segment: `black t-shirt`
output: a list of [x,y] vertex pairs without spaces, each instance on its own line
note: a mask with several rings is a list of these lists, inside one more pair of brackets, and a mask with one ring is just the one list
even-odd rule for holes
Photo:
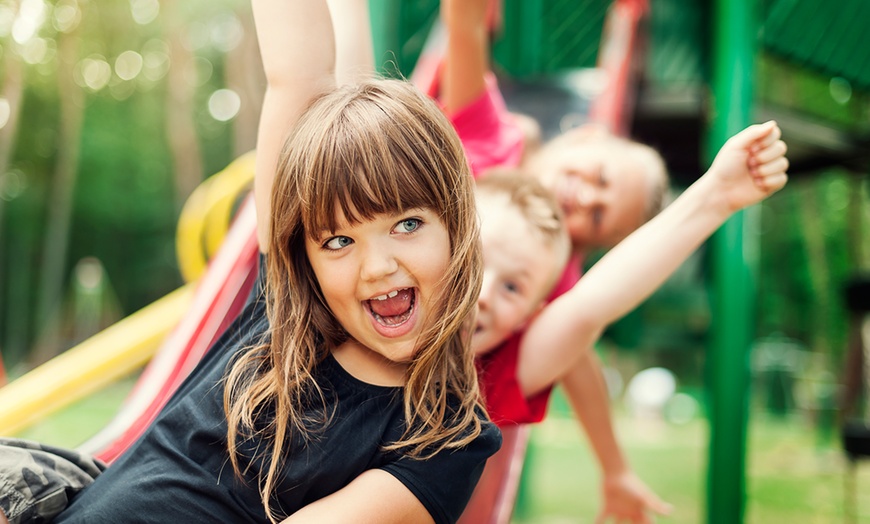
[[[251,465],[243,480],[236,476],[229,461],[226,439],[227,426],[223,406],[223,376],[238,350],[254,345],[268,328],[261,282],[257,283],[246,307],[173,396],[147,431],[127,452],[75,498],[69,508],[56,519],[56,523],[211,522],[267,522],[259,495],[257,477],[263,463],[240,457],[241,468]],[[344,487],[364,471],[375,468],[386,470],[398,479],[422,502],[437,523],[456,522],[469,498],[487,459],[500,447],[500,434],[495,426],[487,422],[480,437],[461,450],[444,451],[427,460],[414,460],[394,452],[386,453],[380,447],[397,440],[404,430],[402,388],[376,386],[360,381],[347,373],[331,355],[315,369],[315,378],[327,394],[328,410],[336,409],[328,427],[302,445],[294,438],[272,506],[276,512],[289,514]],[[251,457],[260,442],[254,440],[243,445],[243,457]],[[317,406],[317,415],[322,415],[322,406]]]

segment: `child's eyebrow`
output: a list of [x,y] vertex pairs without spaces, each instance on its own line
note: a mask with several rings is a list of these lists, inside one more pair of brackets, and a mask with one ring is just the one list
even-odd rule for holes
[[527,264],[524,264],[523,266],[512,273],[511,277],[516,279],[523,280],[530,280],[532,272],[529,269]]

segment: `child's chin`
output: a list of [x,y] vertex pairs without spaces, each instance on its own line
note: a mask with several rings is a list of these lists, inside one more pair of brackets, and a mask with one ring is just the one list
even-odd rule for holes
[[499,344],[494,344],[482,339],[482,334],[475,334],[472,338],[472,349],[475,356],[479,356],[484,355],[490,352],[496,348]]

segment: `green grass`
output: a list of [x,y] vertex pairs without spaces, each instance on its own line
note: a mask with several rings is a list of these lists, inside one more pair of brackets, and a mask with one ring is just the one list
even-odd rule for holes
[[[750,421],[747,463],[747,497],[745,520],[746,524],[828,523],[870,522],[870,461],[858,464],[856,475],[848,474],[848,463],[836,442],[822,442],[815,430],[797,415],[783,419],[772,418],[756,412]],[[525,506],[521,503],[513,521],[518,524],[539,523],[545,524],[593,522],[600,505],[598,467],[576,424],[569,419],[553,416],[533,430],[530,457],[525,473]],[[706,465],[708,449],[707,423],[700,419],[680,427],[656,420],[634,420],[617,411],[616,422],[618,435],[630,462],[638,475],[664,499],[674,505],[673,514],[658,521],[676,524],[704,522],[705,517]],[[846,518],[846,493],[854,496],[854,519]],[[855,482],[855,489],[847,488],[847,482]]]
[[101,391],[75,403],[44,420],[28,428],[16,436],[62,447],[75,447],[82,443],[110,421],[118,411],[134,384],[139,375],[137,374],[107,386]]
[[[848,475],[848,464],[835,441],[822,439],[810,424],[799,415],[783,418],[770,417],[755,411],[750,419],[747,465],[747,485],[746,524],[769,524],[802,523],[813,524],[870,522],[870,461],[858,465],[856,476]],[[598,468],[576,423],[565,416],[557,403],[548,420],[534,428],[524,475],[524,503],[519,506],[513,522],[520,524],[592,523],[599,507]],[[664,499],[674,505],[674,513],[658,522],[673,524],[695,524],[704,521],[708,433],[706,421],[700,419],[678,426],[657,420],[635,420],[617,409],[615,415],[617,433],[629,460],[638,475]],[[29,429],[20,436],[70,448],[82,442],[111,419],[132,386],[133,379],[127,379]],[[846,518],[846,493],[854,493],[856,514],[853,519]],[[856,483],[854,489],[846,488],[849,481]]]

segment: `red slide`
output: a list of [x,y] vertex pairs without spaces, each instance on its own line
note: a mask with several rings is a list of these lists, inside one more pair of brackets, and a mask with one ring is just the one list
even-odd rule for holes
[[175,329],[165,341],[154,358],[145,370],[117,416],[98,434],[79,448],[93,454],[109,464],[123,453],[145,430],[181,383],[196,365],[215,340],[232,321],[242,308],[255,280],[258,250],[255,231],[256,218],[252,200],[250,196],[240,210],[224,242],[197,286],[192,305]]

